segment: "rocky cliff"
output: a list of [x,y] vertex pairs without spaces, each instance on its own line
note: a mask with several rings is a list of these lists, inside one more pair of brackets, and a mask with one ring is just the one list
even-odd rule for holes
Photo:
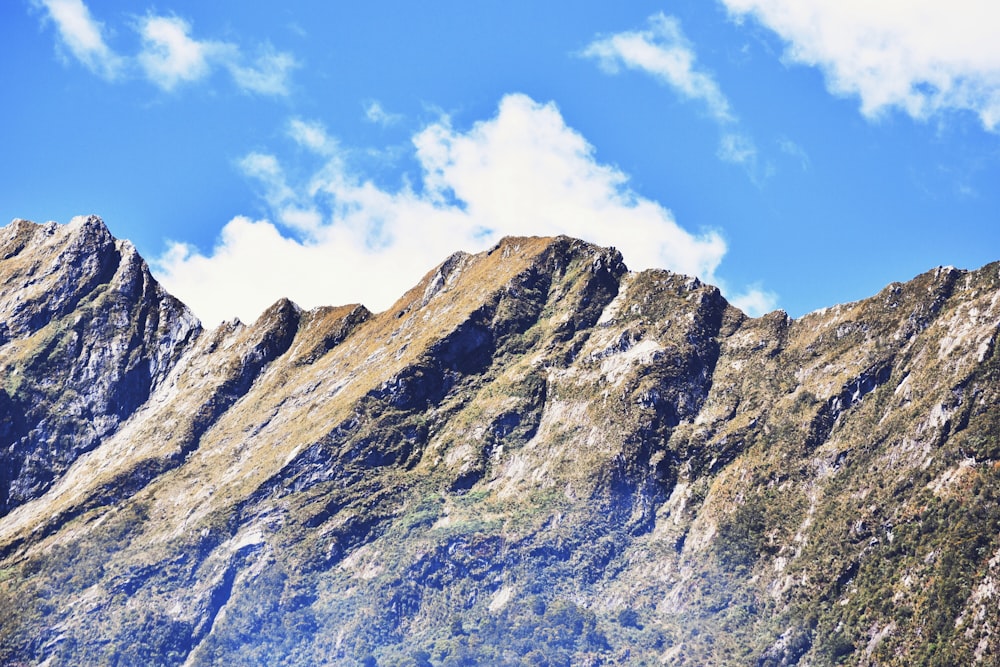
[[791,319],[779,311],[753,320],[728,304],[716,288],[666,271],[628,272],[617,252],[566,238],[508,238],[486,253],[452,255],[382,314],[354,305],[308,311],[281,300],[250,326],[233,321],[208,332],[155,282],[129,243],[114,240],[98,218],[61,225],[17,221],[0,232],[0,603],[0,664],[245,665],[994,664],[1000,659],[1000,449],[999,264],[970,272],[939,268],[866,300]]

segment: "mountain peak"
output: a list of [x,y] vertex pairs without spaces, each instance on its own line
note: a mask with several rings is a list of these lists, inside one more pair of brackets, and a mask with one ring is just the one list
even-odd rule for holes
[[618,252],[570,238],[506,238],[485,253],[453,253],[382,314],[355,304],[306,310],[280,299],[251,325],[229,323],[208,331],[155,283],[138,254],[91,216],[64,227],[16,221],[0,231],[0,364],[6,371],[0,391],[0,602],[22,611],[0,623],[0,662],[62,664],[536,664],[825,664],[839,661],[968,664],[1000,656],[994,595],[1000,536],[1000,409],[1000,275],[995,264],[976,271],[934,270],[863,300],[792,319],[780,311],[752,319],[727,303],[717,288],[665,270],[628,272]]
[[191,312],[157,285],[143,260],[129,243],[115,241],[100,217],[80,217],[65,225],[18,220],[0,230],[0,363],[8,369],[3,415],[6,425],[2,455],[5,474],[0,477],[0,510],[5,511],[40,494],[78,457],[96,446],[138,407],[169,371],[185,344],[201,330]]

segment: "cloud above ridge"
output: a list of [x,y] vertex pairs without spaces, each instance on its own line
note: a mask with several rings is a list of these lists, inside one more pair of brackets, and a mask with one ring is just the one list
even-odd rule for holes
[[[209,325],[237,316],[249,322],[279,297],[288,296],[305,308],[362,301],[373,310],[385,309],[428,270],[455,250],[482,251],[507,235],[570,235],[621,249],[631,269],[668,268],[720,284],[715,272],[727,249],[722,236],[714,229],[693,233],[681,227],[667,208],[630,190],[625,173],[596,159],[594,147],[566,123],[554,103],[540,104],[523,94],[504,96],[496,115],[462,132],[445,117],[429,125],[412,137],[413,151],[420,169],[419,177],[394,190],[378,186],[350,167],[350,157],[318,122],[293,119],[287,128],[290,140],[316,157],[317,167],[302,181],[293,180],[276,155],[252,152],[239,162],[242,171],[259,183],[270,213],[268,219],[235,218],[226,225],[215,247],[208,254],[183,243],[174,243],[153,264],[159,279]],[[748,303],[773,307],[774,295],[751,289]]]
[[872,118],[896,108],[919,120],[950,111],[967,111],[976,114],[985,128],[995,132],[1000,121],[1000,50],[997,46],[996,28],[1000,23],[1000,5],[993,0],[883,0],[877,3],[853,0],[722,0],[731,14],[739,19],[752,17],[786,41],[785,58],[791,62],[818,67],[824,72],[829,90],[836,95],[859,97],[862,114]]

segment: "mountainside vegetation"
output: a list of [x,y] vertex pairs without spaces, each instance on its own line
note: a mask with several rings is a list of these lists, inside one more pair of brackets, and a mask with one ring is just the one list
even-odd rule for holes
[[780,311],[752,319],[727,303],[717,288],[669,271],[629,272],[617,251],[568,238],[507,238],[486,253],[452,255],[382,314],[354,305],[307,310],[280,300],[250,326],[233,320],[209,331],[158,285],[130,243],[114,239],[99,218],[89,216],[64,225],[14,221],[0,236],[0,665],[961,665],[1000,664],[1000,352],[1000,262],[974,271],[938,268],[862,300],[792,319]]

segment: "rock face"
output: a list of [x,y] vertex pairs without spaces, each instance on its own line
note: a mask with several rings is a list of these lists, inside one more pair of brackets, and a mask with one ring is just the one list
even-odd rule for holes
[[19,219],[0,231],[0,361],[5,381],[0,389],[0,515],[42,494],[80,455],[97,447],[142,405],[168,374],[186,345],[201,332],[197,321],[181,303],[166,293],[153,279],[131,243],[114,240],[98,217],[78,218],[65,226],[55,224],[37,225]]
[[939,268],[866,300],[791,319],[780,311],[752,320],[728,304],[716,288],[665,271],[628,272],[617,252],[570,239],[509,238],[481,255],[454,254],[383,314],[352,306],[305,311],[281,300],[249,327],[235,321],[205,332],[183,305],[162,291],[128,242],[115,241],[97,218],[62,225],[16,222],[0,231],[0,457],[0,663],[62,665],[367,664],[390,665],[802,664],[996,664],[1000,657],[1000,360],[994,344],[1000,323],[1000,264],[970,272]]

